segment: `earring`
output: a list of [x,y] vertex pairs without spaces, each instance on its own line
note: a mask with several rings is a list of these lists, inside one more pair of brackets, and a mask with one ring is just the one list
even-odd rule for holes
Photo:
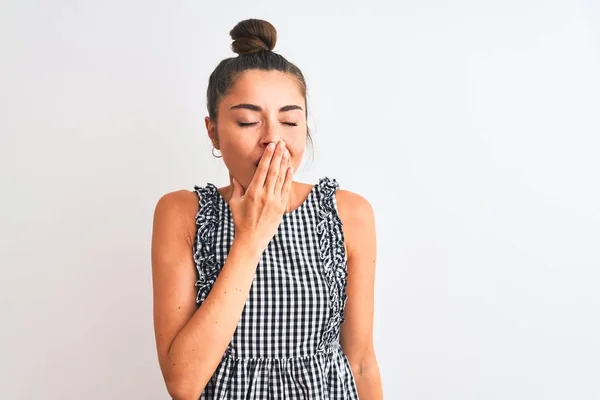
[[213,157],[218,158],[222,158],[222,154],[220,155],[215,155],[215,152],[213,152],[217,149],[213,146],[212,150],[211,150]]

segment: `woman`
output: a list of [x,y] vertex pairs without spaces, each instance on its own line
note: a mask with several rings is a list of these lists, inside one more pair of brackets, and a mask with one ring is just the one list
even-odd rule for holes
[[181,190],[164,195],[156,205],[153,230],[152,257],[155,335],[160,366],[170,395],[177,399],[382,399],[382,389],[372,339],[376,243],[373,210],[363,197],[346,190],[338,190],[336,179],[322,178],[314,185],[293,181],[293,173],[301,162],[308,139],[306,85],[303,75],[295,65],[272,51],[276,41],[276,29],[267,21],[251,19],[239,22],[230,33],[234,41],[231,47],[239,56],[223,60],[210,76],[207,95],[208,115],[205,121],[209,137],[229,170],[231,185],[219,188],[210,183],[193,191]]

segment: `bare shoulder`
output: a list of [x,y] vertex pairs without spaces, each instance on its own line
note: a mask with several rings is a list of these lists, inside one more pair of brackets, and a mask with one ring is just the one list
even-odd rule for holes
[[184,190],[178,190],[164,194],[160,197],[156,204],[154,212],[154,232],[168,230],[177,233],[191,242],[195,231],[195,217],[198,211],[199,203],[198,195],[194,191]]
[[155,208],[164,211],[169,210],[171,211],[182,212],[197,211],[199,198],[196,192],[182,189],[164,194],[159,199]]
[[336,192],[336,199],[339,215],[342,222],[345,239],[345,243],[346,253],[351,256],[362,248],[367,243],[372,241],[375,231],[374,211],[370,202],[364,197],[357,193],[339,188]]
[[348,223],[349,224],[365,222],[374,218],[374,211],[372,205],[366,198],[359,194],[348,190],[338,189],[336,192],[336,200],[338,207],[340,218],[344,224]]

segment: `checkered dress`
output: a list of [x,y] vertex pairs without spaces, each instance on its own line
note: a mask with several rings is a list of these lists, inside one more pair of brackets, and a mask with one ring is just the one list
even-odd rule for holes
[[[342,223],[338,214],[335,192],[339,186],[336,180],[324,177],[312,188],[308,197],[298,208],[284,215],[276,233],[264,251],[258,264],[252,285],[237,327],[220,363],[202,393],[199,400],[218,399],[263,400],[270,399],[351,400],[358,399],[356,385],[348,360],[339,343],[340,324],[344,321],[347,270]],[[196,303],[201,305],[210,291],[226,259],[234,238],[234,225],[230,207],[211,182],[204,187],[194,186],[199,198],[199,210],[196,216],[196,236],[193,251],[198,274]]]

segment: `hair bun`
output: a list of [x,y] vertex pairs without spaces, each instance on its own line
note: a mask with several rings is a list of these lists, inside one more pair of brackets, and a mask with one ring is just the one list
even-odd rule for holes
[[248,19],[239,22],[230,32],[230,35],[233,40],[231,47],[234,52],[240,55],[249,54],[265,51],[273,51],[277,40],[277,32],[274,26],[267,21],[258,19]]

